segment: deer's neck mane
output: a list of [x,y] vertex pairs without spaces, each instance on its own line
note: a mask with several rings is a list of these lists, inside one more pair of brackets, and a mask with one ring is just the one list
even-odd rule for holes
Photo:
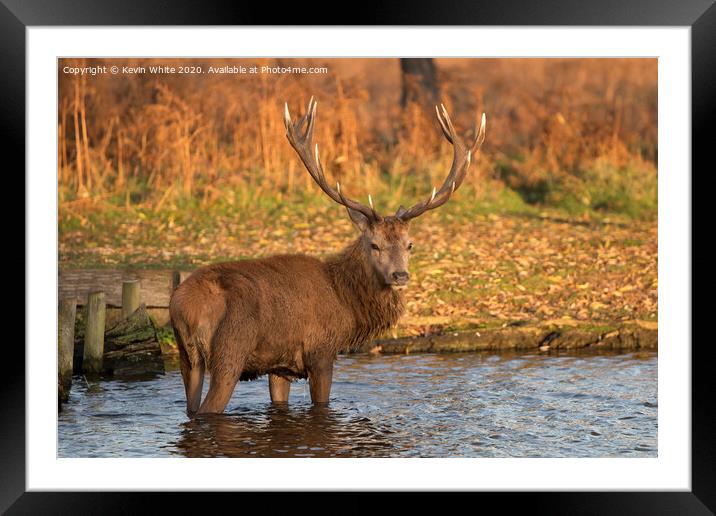
[[397,323],[405,308],[404,297],[402,291],[398,291],[380,284],[361,247],[360,237],[340,253],[326,260],[327,269],[338,295],[350,309],[353,313],[355,320],[355,332],[348,344],[349,348],[354,348],[374,338]]

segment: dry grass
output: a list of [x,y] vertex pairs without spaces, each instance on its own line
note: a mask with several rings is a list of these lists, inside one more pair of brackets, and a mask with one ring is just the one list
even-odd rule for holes
[[[252,198],[316,191],[285,139],[281,113],[287,99],[293,113],[300,114],[311,94],[319,98],[319,119],[316,137],[329,172],[357,197],[371,192],[394,210],[401,199],[422,195],[443,176],[451,156],[429,107],[412,104],[406,109],[399,108],[400,74],[397,59],[315,59],[309,64],[327,66],[329,73],[313,75],[123,75],[71,76],[60,72],[59,157],[60,200],[105,199],[116,205],[142,204],[157,207],[188,196],[208,205],[227,192],[252,192]],[[488,113],[488,137],[471,182],[478,190],[495,180],[520,193],[525,200],[576,209],[630,210],[620,205],[636,199],[639,208],[653,209],[656,203],[657,105],[656,59],[438,59],[442,97],[460,129],[470,132],[476,112]],[[228,64],[261,65],[309,63],[305,60],[101,59],[95,60],[61,60],[60,67],[93,64],[148,66],[152,64],[219,66]]]
[[[611,222],[566,220],[537,213],[497,214],[495,208],[484,212],[469,211],[464,203],[451,203],[414,221],[411,232],[415,245],[410,264],[411,278],[406,321],[432,318],[444,325],[530,321],[570,318],[583,321],[602,322],[633,319],[657,319],[657,227],[650,221]],[[60,242],[59,255],[61,267],[96,268],[146,267],[189,270],[211,263],[287,253],[306,253],[320,258],[339,251],[357,235],[342,207],[326,200],[297,208],[285,203],[254,213],[224,211],[215,207],[174,210],[129,209],[110,214],[105,211],[90,212],[83,224],[64,228]]]
[[[79,78],[60,73],[59,152],[59,258],[61,267],[195,267],[206,263],[286,252],[304,252],[320,256],[339,250],[353,235],[344,210],[320,194],[284,137],[282,102],[288,100],[293,115],[301,114],[311,94],[320,100],[316,137],[329,175],[340,181],[350,195],[365,200],[369,191],[383,212],[414,202],[442,180],[452,157],[430,107],[413,104],[400,109],[400,67],[395,59],[311,60],[310,65],[328,67],[328,75],[107,75]],[[413,231],[417,247],[412,266],[415,279],[406,317],[436,317],[449,326],[463,321],[502,325],[510,321],[559,318],[599,321],[657,318],[656,160],[657,156],[657,62],[650,59],[438,59],[442,96],[459,130],[469,133],[479,112],[487,113],[487,139],[461,190],[444,207],[416,221]],[[93,60],[92,65],[216,65],[288,64],[290,60],[112,60]],[[64,60],[59,66],[91,64],[77,60]]]

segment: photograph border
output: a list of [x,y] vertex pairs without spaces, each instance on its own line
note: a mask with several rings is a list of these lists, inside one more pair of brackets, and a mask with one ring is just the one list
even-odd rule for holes
[[[449,9],[435,14],[428,4],[392,4],[389,9],[364,7],[354,20],[363,25],[565,25],[690,26],[692,42],[692,162],[705,161],[707,145],[712,146],[716,64],[716,8],[712,2],[696,1],[679,2],[653,1],[592,3],[557,1],[534,3],[511,1],[507,2],[457,2]],[[306,17],[290,11],[276,13],[253,5],[250,12],[239,11],[235,4],[218,4],[209,8],[206,3],[190,2],[98,2],[62,0],[50,3],[37,1],[4,1],[0,6],[0,53],[3,57],[3,72],[0,76],[0,89],[3,93],[2,124],[7,155],[20,154],[21,163],[25,162],[25,31],[28,26],[61,25],[212,25],[216,24],[261,25],[268,19],[272,25],[295,24]],[[509,504],[527,500],[533,508],[562,512],[578,509],[588,513],[623,511],[642,513],[707,513],[715,507],[712,485],[716,485],[714,476],[713,413],[709,397],[712,387],[711,376],[705,370],[708,362],[705,348],[692,347],[692,492],[608,493],[530,493],[527,499],[508,494]],[[75,513],[106,513],[125,512],[132,507],[147,507],[147,494],[25,492],[25,358],[23,348],[13,344],[7,366],[8,379],[2,393],[4,411],[1,425],[0,456],[3,467],[0,476],[0,512],[11,507],[10,513],[57,513],[68,507]],[[165,493],[160,503],[179,503],[186,509],[186,498],[175,493]],[[370,509],[366,498],[364,504],[352,502],[352,510]],[[368,13],[380,13],[380,20],[373,19]]]

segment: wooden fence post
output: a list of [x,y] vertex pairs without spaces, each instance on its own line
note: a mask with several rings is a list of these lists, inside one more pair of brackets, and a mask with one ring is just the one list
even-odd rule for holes
[[140,280],[125,280],[122,284],[122,317],[126,319],[139,308],[140,302]]
[[88,296],[87,307],[87,312],[83,360],[83,371],[90,373],[100,373],[102,369],[102,364],[104,349],[104,340],[106,311],[105,292],[90,292]]
[[58,322],[59,326],[58,345],[58,397],[61,402],[67,402],[71,386],[73,367],[74,343],[74,334],[76,315],[76,296],[59,300]]
[[172,293],[191,273],[184,271],[180,271],[176,270],[178,271],[173,271],[172,276]]

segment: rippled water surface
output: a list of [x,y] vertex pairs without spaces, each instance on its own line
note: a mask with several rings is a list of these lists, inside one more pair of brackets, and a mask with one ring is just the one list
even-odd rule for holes
[[59,415],[58,439],[59,457],[149,457],[172,456],[205,457],[568,457],[657,457],[657,356],[655,352],[601,355],[525,355],[463,354],[338,357],[329,406],[312,408],[306,380],[293,383],[289,406],[272,406],[269,400],[267,377],[238,385],[224,415],[205,416],[189,422],[186,416],[184,392],[180,372],[171,368],[166,374],[139,381],[113,380],[86,383],[81,377],[74,379],[70,400]]

